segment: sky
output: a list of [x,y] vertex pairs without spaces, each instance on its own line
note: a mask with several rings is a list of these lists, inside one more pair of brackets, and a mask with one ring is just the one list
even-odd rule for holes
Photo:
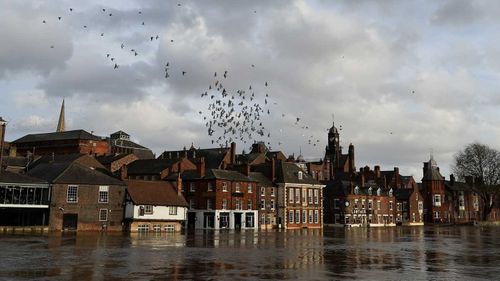
[[[236,143],[238,152],[248,151],[253,140],[266,141],[273,150],[282,150],[286,155],[302,153],[306,160],[317,160],[323,157],[327,139],[327,130],[335,121],[345,151],[351,142],[356,148],[356,167],[380,165],[383,171],[398,166],[403,175],[413,175],[418,182],[422,176],[422,164],[432,154],[446,177],[450,174],[454,155],[469,143],[480,142],[500,150],[499,86],[500,62],[500,1],[299,1],[268,1],[218,0],[210,1],[116,0],[110,1],[0,1],[0,115],[8,121],[6,140],[12,141],[26,134],[52,132],[56,129],[61,102],[66,101],[66,130],[83,129],[105,137],[120,129],[130,134],[133,140],[151,149],[158,155],[165,150],[175,150],[192,145],[204,148],[213,147],[203,119],[209,100],[199,97],[214,81],[215,71],[229,93],[252,86],[262,104],[264,93],[269,95],[268,113],[261,120],[271,136]],[[165,78],[165,65],[169,62],[169,77]],[[225,70],[228,78],[220,77]]]

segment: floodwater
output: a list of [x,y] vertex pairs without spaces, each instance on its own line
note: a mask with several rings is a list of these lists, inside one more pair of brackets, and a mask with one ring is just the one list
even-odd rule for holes
[[424,280],[500,280],[500,228],[485,228],[468,226],[456,227],[427,227],[401,227],[373,229],[354,228],[348,229],[339,228],[322,230],[221,232],[203,231],[186,234],[155,233],[137,234],[84,233],[72,234],[25,235],[0,234],[0,280],[227,280],[254,280],[258,279],[279,280]]

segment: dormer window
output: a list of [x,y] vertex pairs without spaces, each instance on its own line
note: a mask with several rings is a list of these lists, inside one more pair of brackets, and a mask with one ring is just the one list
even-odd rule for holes
[[372,195],[372,187],[369,187],[368,191],[368,195]]
[[381,189],[380,186],[377,190],[377,196],[381,196]]
[[300,171],[298,173],[298,179],[301,180],[303,179],[303,173],[304,172]]
[[354,189],[354,194],[358,195],[360,190],[359,187],[360,186],[356,186]]
[[393,195],[393,191],[392,187],[389,191],[389,196],[392,197]]

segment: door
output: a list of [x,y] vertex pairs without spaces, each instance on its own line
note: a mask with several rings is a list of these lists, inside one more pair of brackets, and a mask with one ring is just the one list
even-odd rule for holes
[[235,229],[241,229],[242,223],[242,213],[234,213],[234,217]]
[[63,217],[63,229],[66,230],[77,230],[78,215],[76,214],[64,214]]
[[204,216],[204,228],[214,228],[215,226],[215,214],[213,213],[205,213]]
[[196,217],[196,213],[194,212],[188,212],[187,217],[188,215],[188,229],[195,229]]

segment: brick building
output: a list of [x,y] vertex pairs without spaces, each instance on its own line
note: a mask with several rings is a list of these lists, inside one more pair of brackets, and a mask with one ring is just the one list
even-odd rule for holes
[[[154,181],[161,180],[165,180],[169,176],[180,171],[187,170],[196,170],[196,165],[192,161],[185,157],[179,158],[170,158],[148,159],[140,159],[132,162],[126,166],[126,178],[130,179],[145,180],[150,180]],[[194,159],[191,160],[195,161]]]
[[445,179],[440,173],[438,165],[431,155],[429,162],[424,162],[421,192],[425,199],[424,208],[424,221],[430,223],[452,223],[452,212],[451,199],[445,189]]
[[28,171],[27,175],[45,180],[51,185],[49,228],[52,231],[68,230],[89,231],[107,230],[114,231],[121,231],[123,219],[123,205],[126,187],[123,182],[106,174],[102,168],[88,166],[75,161],[62,161],[60,162],[53,162],[41,163],[32,169]]
[[139,159],[138,158],[135,154],[130,153],[126,154],[114,154],[95,157],[107,170],[114,174],[120,171],[120,168],[121,170],[123,166],[126,166],[135,161]]

